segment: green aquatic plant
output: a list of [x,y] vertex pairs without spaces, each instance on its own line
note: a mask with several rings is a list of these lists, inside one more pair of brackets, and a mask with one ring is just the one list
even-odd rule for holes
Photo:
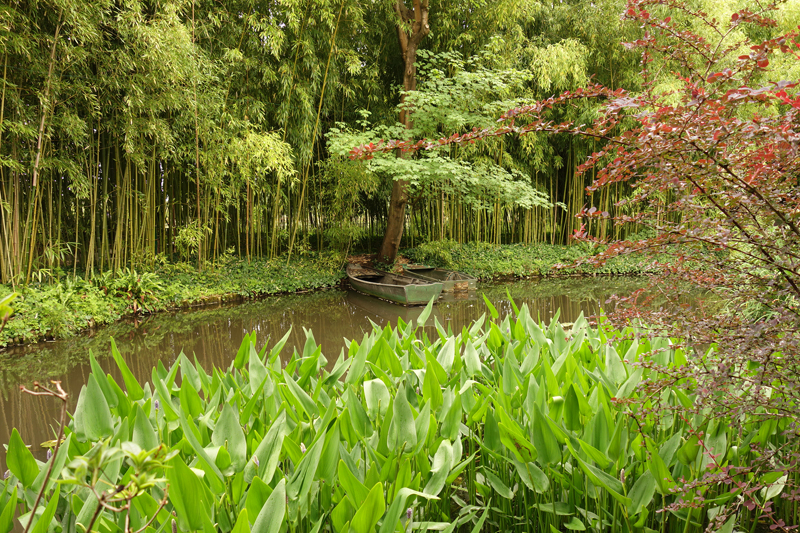
[[335,360],[326,358],[309,330],[303,350],[281,357],[288,336],[258,351],[255,333],[246,336],[228,369],[205,368],[182,353],[169,368],[159,362],[148,383],[140,384],[112,343],[121,381],[104,372],[91,355],[92,372],[79,395],[71,422],[64,429],[59,449],[43,463],[37,460],[14,430],[8,449],[9,475],[0,494],[0,533],[12,531],[14,515],[34,531],[160,532],[173,527],[182,531],[385,533],[414,530],[465,531],[576,531],[685,532],[716,528],[727,531],[796,522],[796,472],[789,467],[799,448],[788,419],[763,410],[735,420],[696,408],[696,394],[688,380],[657,392],[648,386],[687,363],[687,353],[670,339],[650,339],[639,331],[592,327],[582,316],[566,329],[556,319],[547,326],[532,319],[525,304],[503,319],[487,298],[489,315],[454,334],[433,318],[439,338],[432,342],[419,328],[432,316],[430,305],[415,323],[375,328],[359,341],[348,341]]

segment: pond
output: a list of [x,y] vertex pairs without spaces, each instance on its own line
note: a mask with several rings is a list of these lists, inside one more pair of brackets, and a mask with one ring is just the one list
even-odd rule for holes
[[[407,322],[417,317],[423,308],[406,308],[346,290],[327,290],[313,293],[279,296],[232,305],[224,305],[156,315],[140,321],[126,321],[88,332],[80,337],[10,349],[0,354],[0,443],[8,443],[12,428],[16,427],[37,458],[44,460],[45,452],[38,444],[54,438],[60,406],[51,398],[34,397],[20,392],[19,385],[58,379],[70,396],[68,410],[73,413],[78,395],[90,372],[89,351],[93,352],[102,368],[121,382],[121,377],[110,354],[112,337],[131,370],[142,384],[149,381],[152,369],[160,359],[167,368],[183,351],[191,360],[194,356],[208,372],[211,367],[228,368],[246,332],[257,332],[257,349],[268,342],[272,345],[292,329],[283,354],[290,355],[293,348],[302,349],[306,339],[305,329],[310,331],[331,364],[345,345],[344,339],[360,339],[376,324],[383,327],[388,323],[396,324],[398,316]],[[527,303],[532,315],[548,323],[559,309],[561,322],[573,322],[582,311],[586,316],[599,314],[612,295],[627,295],[647,284],[643,278],[593,278],[525,281],[481,284],[477,293],[448,296],[439,301],[425,329],[429,337],[436,335],[433,319],[455,332],[489,311],[480,295],[484,292],[502,316],[512,311],[507,291],[518,305]],[[0,448],[0,467],[5,471],[5,451]]]

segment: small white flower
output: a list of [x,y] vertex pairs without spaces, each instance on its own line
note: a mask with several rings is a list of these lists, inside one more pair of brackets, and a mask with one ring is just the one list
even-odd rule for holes
[[254,462],[257,467],[260,466],[259,460],[258,457],[254,457]]
[[303,442],[302,444],[301,442],[300,447],[301,453],[305,453],[306,451],[306,447]]

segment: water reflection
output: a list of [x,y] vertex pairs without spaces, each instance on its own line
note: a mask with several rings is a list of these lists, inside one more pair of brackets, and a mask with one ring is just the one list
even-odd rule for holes
[[[344,339],[359,339],[375,325],[396,324],[398,317],[407,322],[419,316],[423,308],[406,308],[349,291],[331,290],[309,294],[277,297],[240,304],[161,314],[139,322],[121,322],[72,339],[38,344],[0,352],[0,443],[7,443],[12,428],[16,427],[39,459],[44,459],[44,451],[37,445],[54,437],[59,407],[55,400],[20,394],[18,384],[58,378],[70,396],[69,411],[74,411],[78,394],[89,373],[88,355],[91,350],[98,359],[100,366],[122,383],[121,378],[112,358],[108,357],[112,336],[131,370],[142,383],[148,381],[152,369],[160,359],[167,368],[183,352],[200,363],[208,372],[212,366],[228,368],[246,332],[256,331],[258,349],[268,342],[272,344],[293,328],[283,353],[288,356],[293,349],[302,350],[306,340],[305,330],[310,330],[329,361],[335,361],[344,345]],[[480,293],[485,293],[503,316],[513,311],[506,295],[507,290],[517,304],[527,303],[533,317],[548,322],[560,308],[560,321],[571,322],[582,312],[587,315],[598,314],[611,294],[627,295],[647,283],[640,279],[593,278],[482,284],[478,293],[450,295],[439,301],[430,320],[437,319],[444,327],[456,332],[488,311]],[[429,325],[427,333],[429,338],[435,335],[435,329]],[[6,453],[0,448],[3,466]]]

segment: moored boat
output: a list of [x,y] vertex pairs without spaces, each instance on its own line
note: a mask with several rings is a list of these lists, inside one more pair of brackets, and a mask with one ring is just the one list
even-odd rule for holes
[[425,305],[432,299],[438,298],[443,288],[442,283],[378,270],[348,263],[346,270],[347,275],[352,287],[362,293],[380,298],[404,305]]
[[444,292],[463,291],[477,290],[477,279],[466,274],[430,266],[412,264],[403,266],[408,275],[424,280],[438,282],[442,283]]

